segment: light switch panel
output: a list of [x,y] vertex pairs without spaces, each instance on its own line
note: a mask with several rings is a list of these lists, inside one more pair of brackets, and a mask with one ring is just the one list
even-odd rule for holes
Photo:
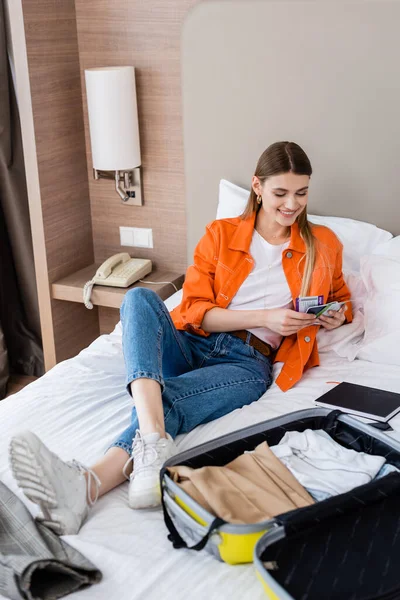
[[133,233],[134,239],[134,245],[140,247],[148,247],[148,230],[146,229],[135,228]]
[[153,244],[152,229],[148,228],[122,227],[120,227],[120,240],[121,246],[129,246],[147,248],[153,248]]
[[132,228],[126,227],[121,227],[119,228],[120,232],[120,242],[121,246],[133,246],[133,239]]

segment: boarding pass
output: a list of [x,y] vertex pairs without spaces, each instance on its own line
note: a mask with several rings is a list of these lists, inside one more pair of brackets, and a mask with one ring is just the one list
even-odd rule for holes
[[318,296],[314,296],[298,297],[296,299],[296,312],[306,313],[308,308],[313,306],[324,305],[324,298],[322,294]]

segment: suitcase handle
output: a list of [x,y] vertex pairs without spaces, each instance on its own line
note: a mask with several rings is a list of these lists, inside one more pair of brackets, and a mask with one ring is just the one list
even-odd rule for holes
[[[175,549],[185,548],[198,551],[204,549],[212,533],[219,527],[227,523],[227,522],[217,516],[211,523],[207,531],[200,541],[190,547],[183,539],[176,528],[171,517],[170,516],[165,501],[163,492],[162,490],[161,496],[162,508],[163,510],[165,523],[169,532],[167,537],[172,543]],[[161,479],[163,474],[161,473]]]

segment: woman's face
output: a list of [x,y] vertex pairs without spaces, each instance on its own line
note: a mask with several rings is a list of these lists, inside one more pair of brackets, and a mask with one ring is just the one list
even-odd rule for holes
[[262,203],[260,210],[264,211],[270,220],[273,220],[283,226],[291,226],[307,204],[308,198],[308,188],[310,177],[307,175],[297,175],[291,172],[269,177],[262,185],[256,176],[253,177],[252,185],[254,190],[257,195],[262,197]]

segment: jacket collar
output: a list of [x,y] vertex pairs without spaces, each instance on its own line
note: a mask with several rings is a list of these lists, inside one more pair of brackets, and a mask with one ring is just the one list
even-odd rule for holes
[[251,216],[246,219],[240,219],[239,224],[233,236],[229,245],[229,249],[242,251],[249,252],[251,242],[255,224],[256,212],[253,212]]
[[[255,211],[251,216],[243,220],[241,219],[235,233],[234,234],[229,245],[229,249],[249,252],[250,246],[255,225],[256,213]],[[300,232],[297,221],[292,226],[290,240],[288,248],[295,250],[304,254],[306,251],[306,246],[300,234]]]

